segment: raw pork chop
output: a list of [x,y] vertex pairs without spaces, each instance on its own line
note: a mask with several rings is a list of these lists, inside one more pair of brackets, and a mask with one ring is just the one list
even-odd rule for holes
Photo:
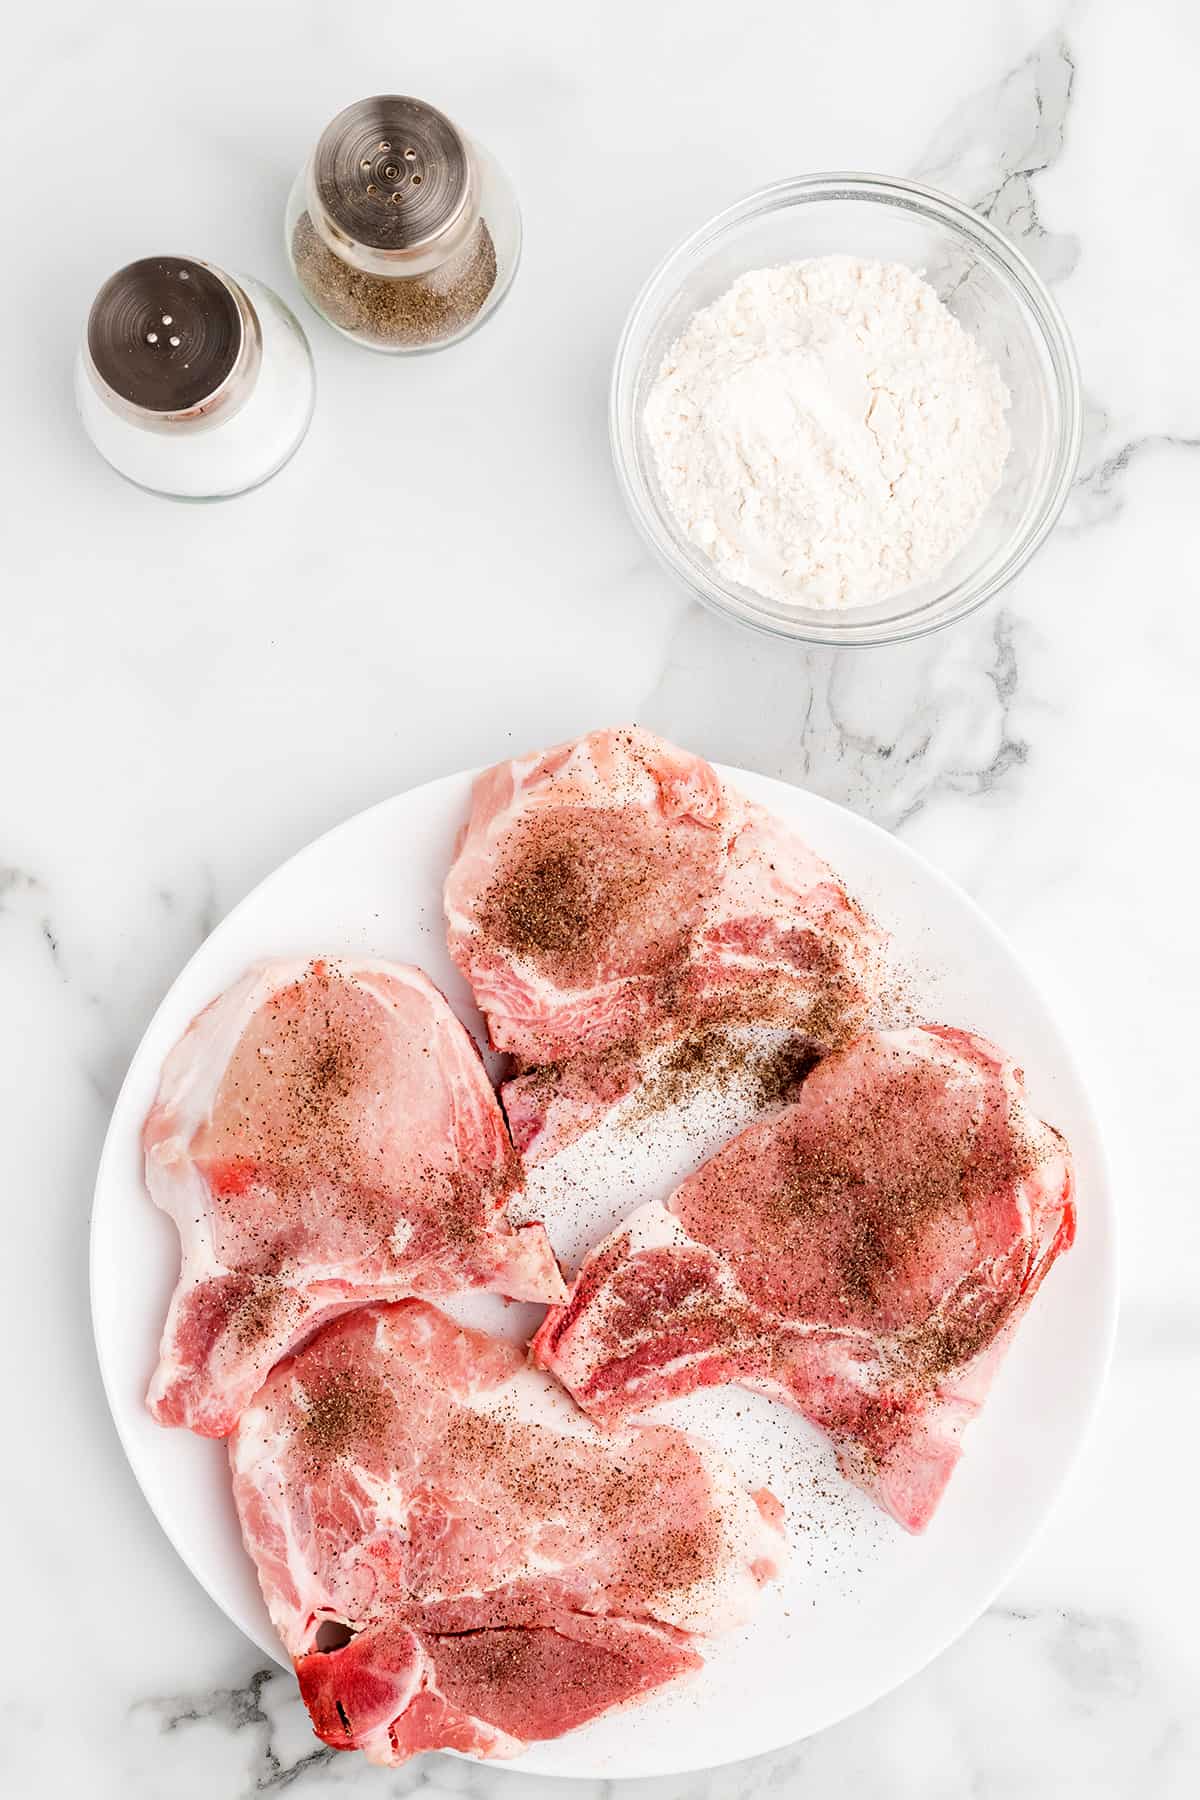
[[230,1446],[236,1504],[272,1619],[293,1659],[316,1733],[336,1749],[361,1748],[373,1762],[394,1764],[426,1749],[451,1748],[483,1756],[514,1756],[531,1740],[554,1737],[699,1666],[698,1642],[746,1618],[785,1555],[778,1504],[769,1492],[748,1493],[711,1446],[667,1427],[635,1428],[603,1439],[552,1383],[528,1368],[518,1348],[456,1325],[430,1305],[409,1302],[363,1309],[328,1326],[295,1357],[277,1367],[241,1419]]
[[503,1096],[519,1149],[540,1158],[558,1148],[634,1085],[647,1046],[717,1023],[776,1021],[825,1048],[856,1026],[870,994],[880,940],[831,870],[789,828],[724,786],[709,763],[634,727],[602,732],[484,773],[475,784],[471,813],[445,887],[449,947],[488,1021],[492,1042],[533,1073],[509,1084]]
[[275,1361],[330,1316],[367,1300],[485,1288],[525,1300],[560,1300],[566,1291],[541,1226],[510,1227],[503,1208],[521,1185],[520,1167],[475,1045],[440,994],[419,970],[373,960],[259,964],[197,1017],[169,1057],[143,1133],[147,1182],[154,1201],[175,1219],[182,1242],[182,1271],[169,1310],[148,1404],[161,1423],[224,1437]]
[[980,1405],[1021,1314],[1074,1229],[1071,1164],[1064,1140],[1024,1104],[1022,1072],[984,1039],[945,1027],[864,1034],[815,1066],[796,1101],[738,1135],[673,1193],[635,1213],[586,1260],[566,1308],[549,1313],[533,1350],[593,1416],[609,1425],[635,1410],[706,1385],[739,1382],[785,1400],[830,1436],[845,1472],[909,1530],[921,1531],[932,1516],[960,1454],[959,1434]]

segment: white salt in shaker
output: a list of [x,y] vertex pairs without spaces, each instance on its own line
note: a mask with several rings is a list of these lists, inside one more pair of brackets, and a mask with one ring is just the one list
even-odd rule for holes
[[85,428],[97,449],[118,472],[144,488],[183,499],[215,499],[241,493],[264,482],[287,462],[306,434],[316,396],[313,365],[306,337],[288,307],[265,285],[191,258],[151,257],[129,264],[104,283],[91,309],[75,370],[76,399]]

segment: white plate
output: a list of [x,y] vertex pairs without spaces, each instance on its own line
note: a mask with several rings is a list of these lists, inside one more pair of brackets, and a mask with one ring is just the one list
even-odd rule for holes
[[[1078,1163],[1079,1234],[1073,1250],[1054,1268],[1022,1326],[936,1518],[922,1539],[909,1538],[837,1478],[827,1455],[801,1419],[736,1389],[697,1395],[664,1411],[723,1440],[749,1478],[770,1480],[787,1503],[795,1551],[791,1570],[750,1626],[717,1644],[702,1675],[646,1705],[527,1752],[519,1767],[540,1774],[598,1778],[676,1774],[768,1751],[858,1710],[914,1673],[975,1620],[1004,1582],[1047,1514],[1079,1449],[1102,1387],[1116,1317],[1115,1222],[1100,1135],[1079,1075],[1055,1022],[1003,939],[968,898],[902,844],[846,810],[762,775],[721,770],[730,781],[795,824],[887,925],[919,979],[925,1016],[978,1029],[998,1040],[1024,1064],[1034,1105],[1069,1135]],[[156,1426],[142,1403],[179,1257],[173,1225],[151,1205],[142,1184],[139,1136],[164,1056],[196,1013],[257,957],[376,953],[423,966],[480,1038],[483,1027],[445,950],[439,895],[472,781],[466,773],[402,794],[350,820],[295,856],[247,897],[202,945],[166,996],[136,1053],[115,1108],[99,1169],[92,1226],[91,1295],[99,1362],[118,1432],[139,1483],[171,1542],[216,1602],[266,1654],[287,1666],[238,1535],[222,1445]],[[495,1326],[503,1303],[471,1300],[467,1315]],[[507,1309],[510,1330],[536,1316],[534,1309]]]

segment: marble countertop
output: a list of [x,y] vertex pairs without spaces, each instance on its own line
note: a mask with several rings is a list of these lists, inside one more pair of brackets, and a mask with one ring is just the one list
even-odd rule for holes
[[[166,1544],[122,1460],[92,1357],[87,1292],[87,1218],[98,1150],[124,1067],[159,997],[214,922],[285,855],[353,811],[431,776],[631,717],[712,756],[802,782],[895,830],[968,889],[1012,937],[1071,1031],[1107,1127],[1124,1219],[1123,1309],[1115,1364],[1098,1429],[1053,1520],[993,1608],[925,1673],[857,1718],[790,1750],[702,1777],[628,1784],[628,1800],[747,1800],[760,1795],[1177,1797],[1199,1788],[1195,1398],[1200,1359],[1193,1010],[1200,1001],[1194,896],[1200,619],[1194,536],[1200,469],[1200,250],[1192,121],[1200,31],[1189,9],[1001,0],[782,8],[767,0],[562,7],[545,0],[411,10],[213,0],[200,19],[142,1],[65,0],[9,19],[0,89],[11,255],[0,297],[5,342],[3,651],[0,655],[0,1113],[8,1238],[0,1278],[9,1414],[0,1513],[6,1564],[0,1787],[23,1800],[237,1800],[264,1793],[599,1800],[600,1784],[549,1783],[434,1756],[387,1775],[314,1746],[293,1687],[220,1616]],[[917,173],[981,206],[1051,279],[1078,341],[1088,400],[1082,471],[1061,526],[1021,579],[971,621],[915,646],[855,655],[789,649],[716,622],[653,566],[623,513],[609,467],[604,414],[609,359],[630,297],[663,249],[720,205],[781,175],[834,166]],[[320,124],[347,100],[391,85],[429,96],[463,119],[510,167],[526,214],[527,255],[512,298],[488,327],[449,355],[393,363],[355,350],[306,313],[320,380],[316,422],[296,462],[259,493],[218,508],[172,506],[124,486],[94,455],[73,418],[69,366],[85,309],[101,278],[130,257],[169,247],[257,274],[294,299],[281,245],[282,206],[293,171]]]

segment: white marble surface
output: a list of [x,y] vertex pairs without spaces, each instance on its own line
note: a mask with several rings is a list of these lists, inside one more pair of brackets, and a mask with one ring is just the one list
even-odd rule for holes
[[[1185,0],[1140,7],[1000,0],[782,7],[765,0],[409,8],[215,1],[204,10],[66,0],[6,17],[0,112],[10,256],[0,294],[4,342],[0,848],[0,1113],[7,1244],[0,1277],[8,1414],[0,1511],[6,1568],[0,1790],[23,1800],[230,1800],[270,1792],[550,1800],[550,1784],[434,1756],[389,1776],[314,1747],[293,1689],[215,1611],[162,1539],[120,1457],[92,1362],[86,1276],[87,1215],[97,1152],[122,1070],[158,997],[213,922],[279,860],[345,814],[429,776],[631,716],[700,750],[810,784],[901,833],[967,887],[1011,934],[1072,1028],[1109,1131],[1124,1214],[1124,1308],[1112,1381],[1095,1438],[1056,1516],[997,1605],[926,1673],[858,1718],[794,1749],[701,1778],[630,1784],[628,1800],[747,1800],[758,1795],[1172,1797],[1200,1788],[1195,1396],[1200,1350],[1194,1024],[1200,981],[1194,928],[1200,362],[1194,82],[1200,27]],[[1022,579],[973,621],[916,647],[856,656],[786,650],[715,623],[653,568],[622,513],[609,469],[603,406],[610,353],[631,295],[663,248],[723,202],[782,174],[837,166],[920,172],[990,210],[1052,279],[1078,340],[1090,408],[1082,474],[1062,525]],[[290,469],[257,495],[216,508],[182,508],[134,492],[108,473],[75,428],[70,357],[93,288],[129,256],[176,248],[259,274],[290,296],[279,225],[290,175],[320,123],[349,99],[392,85],[441,101],[509,164],[526,211],[527,256],[512,298],[488,328],[449,355],[396,364],[356,351],[308,316],[321,389],[312,436]]]

